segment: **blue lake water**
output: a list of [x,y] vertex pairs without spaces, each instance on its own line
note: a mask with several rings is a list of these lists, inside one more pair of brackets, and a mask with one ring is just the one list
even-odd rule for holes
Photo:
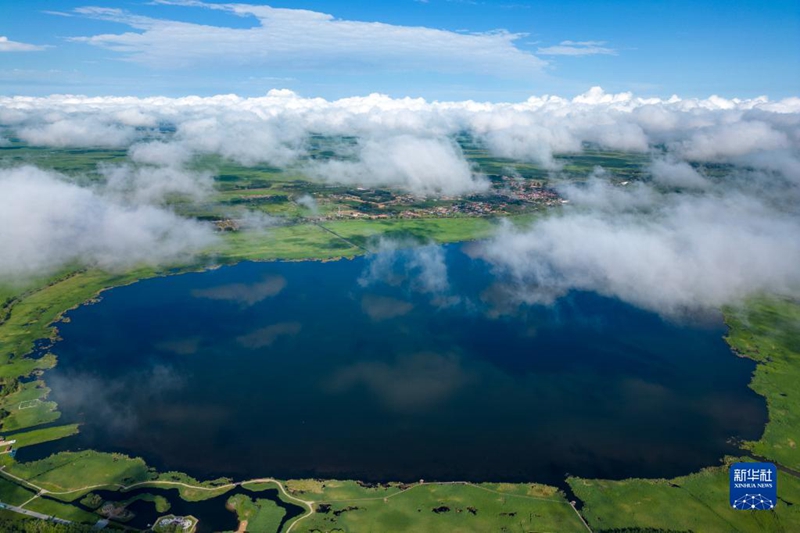
[[101,302],[68,312],[69,322],[58,326],[63,339],[53,347],[60,364],[44,376],[67,421],[82,422],[79,436],[20,450],[20,460],[34,459],[62,449],[97,449],[141,456],[159,470],[179,470],[201,478],[226,475],[241,479],[265,476],[351,478],[369,481],[430,479],[562,482],[566,474],[610,478],[679,475],[717,463],[723,454],[737,452],[730,438],[759,438],[766,419],[765,402],[747,387],[755,364],[732,354],[722,338],[726,332],[719,316],[688,325],[668,322],[654,314],[593,293],[572,292],[549,305],[518,305],[504,279],[456,245],[332,262],[246,263],[203,272],[147,280],[104,293]]

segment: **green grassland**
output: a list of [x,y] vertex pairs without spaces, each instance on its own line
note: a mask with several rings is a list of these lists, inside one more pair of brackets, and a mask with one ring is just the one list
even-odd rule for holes
[[240,485],[244,488],[252,492],[260,492],[266,490],[273,489],[277,489],[279,485],[279,481],[245,481]]
[[727,309],[725,315],[730,332],[726,340],[736,352],[759,362],[750,387],[767,399],[769,418],[764,434],[760,440],[746,443],[744,447],[756,454],[795,470],[800,470],[800,450],[797,445],[800,440],[800,370],[800,303],[786,299],[772,298],[760,298],[749,301],[744,307]]
[[417,484],[400,491],[395,486],[386,490],[365,489],[359,490],[350,483],[325,482],[321,492],[313,493],[316,501],[314,514],[298,521],[291,531],[312,532],[344,531],[353,532],[388,532],[411,531],[441,532],[478,531],[539,531],[580,532],[586,529],[579,516],[562,494],[552,488],[537,485],[445,484]]
[[2,422],[2,427],[3,431],[12,431],[24,428],[36,426],[53,422],[59,419],[61,415],[57,410],[57,403],[50,401],[46,401],[34,400],[30,407],[21,408],[17,406],[12,409],[10,413]]
[[314,224],[305,224],[275,228],[261,232],[237,232],[225,236],[220,255],[225,261],[232,262],[244,260],[293,260],[350,258],[364,252]]
[[85,450],[78,452],[61,452],[40,460],[26,463],[17,462],[6,459],[0,477],[5,473],[10,474],[5,478],[16,481],[12,476],[25,480],[29,485],[48,490],[52,497],[67,502],[79,500],[93,490],[100,489],[116,490],[131,486],[142,487],[174,488],[185,501],[200,501],[221,495],[231,489],[230,480],[224,478],[201,482],[185,474],[177,472],[158,473],[147,466],[142,459],[129,457],[121,454]]
[[646,174],[646,169],[650,162],[650,155],[645,153],[633,153],[599,150],[589,148],[578,154],[561,155],[557,160],[563,165],[562,171],[575,176],[585,175],[599,166],[612,174],[616,180],[632,180],[644,178]]
[[228,508],[235,511],[240,522],[247,521],[246,531],[255,533],[259,532],[278,531],[281,521],[285,515],[285,511],[274,502],[266,499],[255,499],[243,494],[237,494],[228,499],[227,504]]
[[0,478],[0,501],[8,505],[17,506],[31,499],[36,493],[4,478]]
[[361,247],[372,250],[380,237],[399,241],[428,242],[446,243],[468,241],[488,237],[496,227],[496,221],[485,218],[431,218],[429,219],[363,221],[357,220],[338,221],[323,223],[324,227]]
[[288,493],[303,500],[317,502],[325,500],[346,500],[370,498],[380,499],[397,494],[408,486],[400,483],[374,484],[363,484],[356,481],[328,480],[304,479],[302,480],[288,480],[283,483]]
[[127,150],[101,149],[56,149],[28,146],[18,142],[14,142],[9,146],[3,147],[0,151],[2,155],[2,163],[7,166],[32,165],[45,169],[58,171],[74,177],[79,180],[87,179],[94,180],[98,179],[97,169],[100,164],[117,164],[127,162]]
[[3,381],[3,387],[0,391],[0,412],[3,416],[0,422],[3,432],[7,432],[35,426],[52,422],[59,418],[60,414],[55,410],[57,406],[54,402],[43,401],[51,390],[40,380],[35,380],[23,384],[13,378]]
[[99,508],[103,503],[104,499],[97,494],[90,492],[80,499],[80,504],[93,510]]
[[67,501],[79,499],[90,492],[92,488],[106,487],[113,489],[117,484],[130,485],[155,479],[155,474],[147,466],[143,460],[119,454],[110,454],[87,450],[78,452],[62,452],[41,460],[25,463],[14,462],[6,467],[5,471],[51,492],[53,497]]
[[167,485],[166,488],[176,488],[183,500],[195,502],[210,499],[224,494],[233,488],[230,479],[222,478],[201,482],[192,477],[180,472],[167,472],[158,474],[154,478],[155,483],[151,486],[165,487],[164,483],[177,484],[171,486]]
[[46,427],[9,435],[8,438],[16,440],[15,447],[20,448],[52,441],[71,436],[79,432],[79,426],[76,424],[61,425]]
[[33,401],[42,399],[48,395],[50,391],[43,380],[36,380],[25,383],[16,382],[12,384],[8,382],[0,394],[0,408],[8,410],[17,408],[20,403]]
[[[582,152],[570,154],[555,154],[554,161],[559,172],[575,177],[584,177],[592,172],[596,167],[601,166],[620,180],[640,179],[646,176],[646,168],[650,161],[650,155],[645,153],[634,153],[600,150],[591,146],[585,146]],[[515,174],[525,178],[540,180],[550,180],[554,178],[553,174],[540,166],[535,164],[500,158],[491,155],[486,149],[475,145],[468,139],[462,139],[462,147],[467,158],[480,172],[490,175]]]
[[591,480],[572,478],[568,481],[575,494],[586,504],[581,512],[595,531],[631,528],[646,528],[715,533],[727,533],[736,531],[758,533],[800,531],[800,480],[790,474],[780,473],[778,480],[779,501],[774,511],[740,511],[732,509],[728,502],[728,466],[706,468],[698,473],[669,480],[657,479],[631,479],[619,481]]
[[89,524],[95,523],[99,520],[99,516],[81,509],[75,506],[44,498],[36,498],[24,507],[25,509],[65,519],[74,522]]

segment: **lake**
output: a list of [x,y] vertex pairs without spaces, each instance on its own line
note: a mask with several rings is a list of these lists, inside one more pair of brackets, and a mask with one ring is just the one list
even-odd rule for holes
[[224,475],[242,480],[261,476],[347,478],[374,481],[453,480],[532,481],[562,485],[565,474],[607,478],[675,476],[717,463],[722,455],[738,450],[730,439],[758,439],[766,421],[765,401],[747,387],[755,363],[735,356],[723,340],[725,329],[720,316],[679,324],[595,293],[572,292],[545,306],[518,303],[518,289],[461,245],[386,251],[369,257],[329,262],[249,262],[202,272],[151,279],[105,292],[100,302],[68,312],[69,322],[58,325],[63,339],[53,347],[60,364],[44,376],[64,415],[59,423],[77,421],[83,425],[78,436],[20,450],[18,458],[24,462],[63,449],[94,449],[138,455],[160,470],[180,470],[202,479]]

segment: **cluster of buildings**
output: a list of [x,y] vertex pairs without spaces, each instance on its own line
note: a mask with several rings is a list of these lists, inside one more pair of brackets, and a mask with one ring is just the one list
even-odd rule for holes
[[[532,206],[552,206],[567,202],[560,198],[556,192],[546,187],[544,181],[508,176],[492,176],[493,187],[489,192],[465,197],[439,196],[434,199],[411,194],[381,189],[369,189],[361,187],[324,194],[319,199],[335,208],[314,218],[319,221],[350,219],[370,220],[463,217],[480,217],[503,216],[525,212]],[[240,230],[240,224],[231,218],[215,221],[218,232],[234,232]],[[247,198],[262,198],[258,195]]]
[[510,198],[527,202],[549,205],[555,205],[563,202],[556,192],[551,189],[547,189],[541,181],[502,176],[501,181],[501,193]]
[[197,521],[192,517],[171,516],[171,515],[160,518],[156,523],[154,527],[156,530],[169,528],[171,527],[181,529],[188,532],[194,529]]
[[[552,206],[567,202],[560,198],[556,192],[545,187],[543,181],[503,176],[496,180],[491,192],[466,198],[443,196],[436,199],[437,205],[423,207],[424,199],[411,194],[397,194],[360,188],[353,192],[332,194],[327,196],[327,200],[336,203],[356,204],[346,208],[340,207],[323,218],[325,220],[348,219],[365,219],[369,220],[395,218],[405,219],[439,217],[474,216],[502,216],[523,210],[526,204]],[[377,196],[381,201],[373,200]]]
[[17,442],[15,439],[7,440],[0,435],[0,454],[4,454],[8,453],[13,458],[16,454],[16,449],[13,445]]

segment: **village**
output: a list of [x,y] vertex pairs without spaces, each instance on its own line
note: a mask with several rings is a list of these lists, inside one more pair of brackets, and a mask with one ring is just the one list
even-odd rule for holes
[[319,199],[320,203],[329,202],[337,207],[318,217],[319,220],[362,219],[370,220],[383,219],[396,219],[505,216],[522,213],[536,208],[549,207],[566,203],[554,190],[547,188],[542,181],[504,176],[492,176],[492,187],[489,192],[462,197],[444,196],[433,199],[406,193],[396,193],[384,190],[369,189],[360,187],[343,193],[334,193]]

